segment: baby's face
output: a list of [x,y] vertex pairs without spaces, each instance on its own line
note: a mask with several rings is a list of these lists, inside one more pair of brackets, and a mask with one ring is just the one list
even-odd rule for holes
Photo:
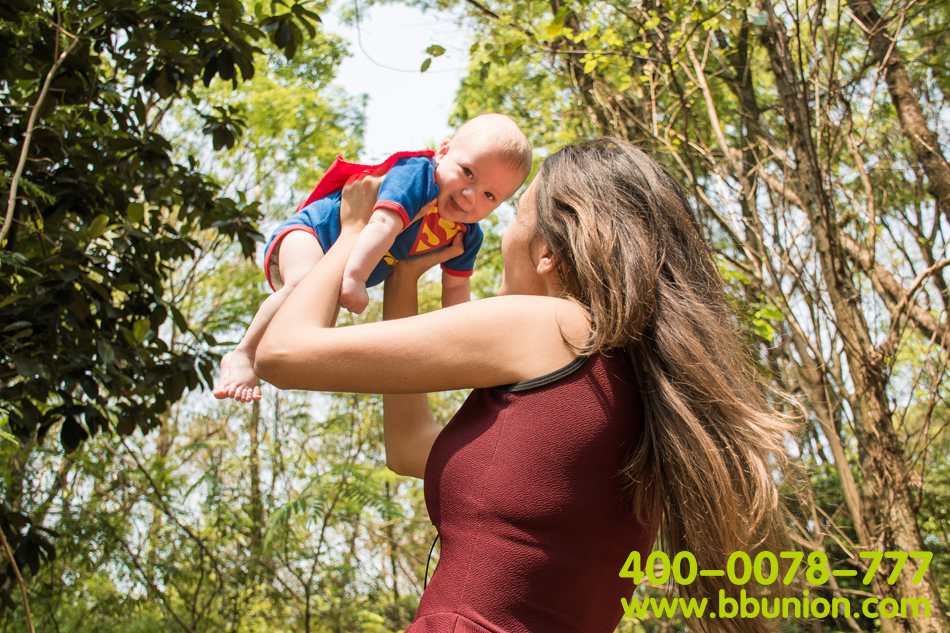
[[440,216],[449,221],[461,223],[474,223],[485,218],[503,202],[515,193],[524,180],[517,171],[501,161],[491,144],[467,137],[445,140],[436,155],[435,181],[439,188],[437,207]]

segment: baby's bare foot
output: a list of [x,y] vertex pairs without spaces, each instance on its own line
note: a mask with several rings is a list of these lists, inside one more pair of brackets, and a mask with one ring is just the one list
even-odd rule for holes
[[227,353],[222,358],[220,363],[219,380],[218,384],[213,393],[214,396],[219,399],[224,399],[228,397],[229,380],[230,368],[232,353]]
[[261,399],[262,395],[253,366],[254,358],[238,347],[234,352],[227,354],[222,358],[220,383],[214,394],[218,399],[231,398],[243,402]]

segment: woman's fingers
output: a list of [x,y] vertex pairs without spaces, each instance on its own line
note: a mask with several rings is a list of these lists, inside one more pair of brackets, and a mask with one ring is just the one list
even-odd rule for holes
[[430,255],[440,256],[436,259],[435,263],[443,263],[464,253],[463,234],[460,232],[454,236],[450,245],[442,250]]
[[458,233],[453,239],[452,243],[444,249],[418,257],[415,257],[400,261],[396,264],[402,273],[407,273],[418,278],[433,266],[443,263],[462,254],[464,250],[462,234]]
[[341,224],[361,223],[366,224],[372,214],[382,177],[368,174],[364,172],[350,177],[343,189],[341,209]]
[[349,177],[343,189],[341,211],[341,224],[358,223],[364,224],[368,222],[373,210],[381,183],[390,167],[384,165],[372,172],[365,171]]
[[344,185],[347,186],[357,181],[361,181],[369,178],[378,179],[380,182],[389,170],[389,166],[384,164],[379,166],[373,171],[366,170],[350,175]]
[[370,173],[371,176],[376,177],[383,178],[390,168],[390,165],[382,164],[375,170]]

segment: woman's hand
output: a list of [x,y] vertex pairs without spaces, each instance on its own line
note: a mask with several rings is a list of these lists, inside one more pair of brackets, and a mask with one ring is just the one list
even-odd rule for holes
[[394,266],[390,275],[401,281],[416,284],[423,274],[435,265],[443,263],[462,254],[464,249],[462,234],[457,233],[448,247],[441,250],[419,257],[414,257],[399,261]]
[[452,243],[444,249],[419,257],[411,258],[397,262],[385,282],[383,316],[384,320],[398,319],[418,314],[418,281],[423,274],[432,267],[462,254],[464,248],[461,234],[457,234],[453,239]]
[[398,319],[418,314],[418,280],[431,267],[446,261],[461,254],[464,250],[461,234],[457,234],[449,246],[442,250],[419,257],[411,258],[397,262],[385,282],[383,316],[384,320]]
[[373,208],[377,200],[379,188],[387,170],[386,168],[382,168],[372,174],[362,173],[350,177],[342,191],[342,200],[340,212],[341,229],[350,229],[361,230],[368,222],[373,212]]

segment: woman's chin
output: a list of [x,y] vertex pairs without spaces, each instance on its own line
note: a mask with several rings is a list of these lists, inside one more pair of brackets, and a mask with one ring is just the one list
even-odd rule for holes
[[502,269],[501,277],[501,281],[498,289],[496,292],[496,296],[505,296],[508,292],[505,281],[505,273]]

